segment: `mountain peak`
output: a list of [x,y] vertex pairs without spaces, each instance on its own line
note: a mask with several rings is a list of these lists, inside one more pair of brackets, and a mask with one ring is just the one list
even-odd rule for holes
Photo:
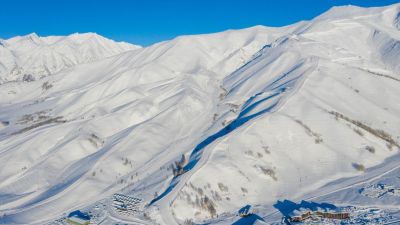
[[23,37],[29,38],[36,39],[34,38],[38,38],[40,37],[36,34],[38,33],[32,32],[34,33],[31,33],[27,35],[26,35]]
[[343,19],[347,19],[356,18],[362,16],[362,17],[366,16],[371,15],[381,14],[388,10],[394,10],[398,12],[400,7],[400,3],[395,4],[383,7],[362,7],[354,5],[333,6],[329,10],[322,14],[316,17],[314,20],[328,20]]
[[80,33],[76,32],[76,33],[71,34],[67,36],[67,37],[79,39],[98,38],[104,38],[103,36],[99,35],[96,33],[92,32]]
[[11,44],[17,43],[21,41],[27,41],[31,42],[35,44],[40,44],[41,42],[41,38],[35,33],[30,33],[30,34],[19,36],[13,37],[6,40],[5,40],[7,43],[13,45]]

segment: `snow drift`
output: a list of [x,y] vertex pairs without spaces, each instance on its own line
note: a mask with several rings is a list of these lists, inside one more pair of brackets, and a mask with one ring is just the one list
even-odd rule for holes
[[[383,163],[397,156],[400,143],[400,100],[400,77],[399,22],[400,4],[380,8],[336,7],[315,19],[280,28],[258,27],[204,35],[183,36],[144,48],[113,42],[92,34],[41,38],[33,35],[1,41],[0,51],[1,79],[6,82],[0,85],[0,202],[0,224],[42,224],[53,221],[76,209],[98,210],[98,204],[117,192],[143,199],[142,212],[132,216],[119,215],[106,200],[102,223],[121,222],[131,224],[180,224],[189,220],[200,223],[233,223],[238,209],[250,204],[256,208],[258,221],[272,223],[280,220],[275,203],[288,199],[301,200],[326,196],[332,204],[352,204],[343,198],[332,199],[329,195],[363,179],[375,177],[385,171],[395,170],[395,163]],[[357,201],[358,206],[380,205],[376,200]],[[23,73],[35,78],[23,83]],[[17,65],[23,72],[14,73],[11,65]],[[69,45],[78,45],[77,50]]]

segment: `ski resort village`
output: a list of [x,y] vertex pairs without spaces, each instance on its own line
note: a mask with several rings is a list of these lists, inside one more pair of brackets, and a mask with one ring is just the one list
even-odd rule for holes
[[337,224],[400,224],[400,2],[383,6],[365,7],[350,5],[336,6],[315,17],[284,26],[255,26],[205,34],[184,35],[145,46],[112,40],[95,33],[77,33],[56,36],[39,34],[15,35],[0,39],[0,224],[15,225],[176,225]]

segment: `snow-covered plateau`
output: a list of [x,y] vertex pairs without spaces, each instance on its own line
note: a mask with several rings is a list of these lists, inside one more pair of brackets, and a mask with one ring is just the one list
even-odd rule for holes
[[[93,33],[43,37],[32,34],[0,41],[0,224],[68,224],[77,211],[90,218],[90,224],[222,224],[400,224],[400,3],[386,7],[366,8],[351,6],[335,7],[312,20],[277,28],[260,26],[211,34],[184,36],[145,47],[112,41]],[[299,223],[294,218],[299,215],[304,217]],[[329,218],[339,214],[346,218]]]

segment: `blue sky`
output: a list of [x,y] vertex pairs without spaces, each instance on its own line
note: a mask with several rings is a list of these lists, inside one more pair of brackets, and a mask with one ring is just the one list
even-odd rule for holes
[[235,29],[248,27],[256,25],[279,26],[291,24],[298,21],[311,19],[334,6],[351,4],[361,6],[380,6],[398,3],[398,0],[269,0],[141,0],[8,0],[0,2],[0,38],[7,38],[18,35],[23,35],[34,32],[41,36],[54,35],[65,35],[76,32],[95,32],[111,39],[130,42],[146,46],[159,41],[170,39],[180,35],[218,32],[228,29]]

